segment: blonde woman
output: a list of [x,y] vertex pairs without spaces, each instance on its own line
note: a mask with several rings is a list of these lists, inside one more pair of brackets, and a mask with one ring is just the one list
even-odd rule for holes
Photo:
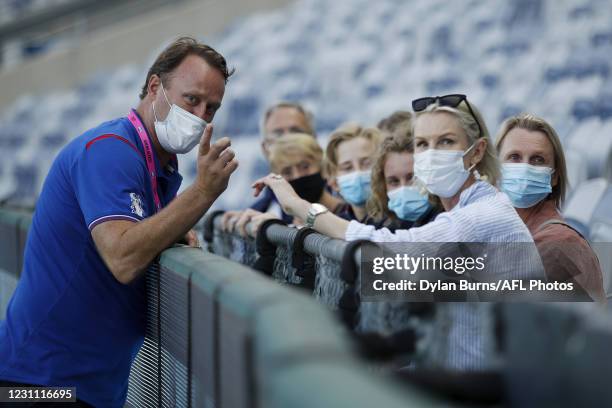
[[[269,158],[272,171],[288,183],[299,197],[307,201],[319,203],[327,208],[331,208],[334,213],[342,210],[344,203],[338,198],[333,196],[326,188],[326,181],[321,174],[323,158],[323,151],[315,138],[308,134],[295,133],[283,136],[270,145]],[[251,209],[245,210],[228,229],[232,231],[235,227],[240,234],[247,235],[246,224],[252,221],[254,226],[260,225],[265,219],[274,218],[279,218],[289,223],[302,224],[302,218],[294,219],[293,215],[285,213],[277,204],[264,213]]]
[[566,223],[559,211],[564,200],[568,182],[565,158],[562,146],[557,134],[553,127],[543,119],[527,113],[506,119],[497,137],[496,146],[502,166],[501,190],[507,194],[531,233],[541,256],[549,280],[564,282],[573,282],[576,289],[573,294],[581,298],[605,302],[602,271],[596,255],[582,235]]
[[434,219],[437,214],[441,212],[441,205],[439,199],[434,196],[429,196],[415,183],[414,172],[414,151],[413,140],[410,132],[409,135],[403,135],[384,139],[377,153],[376,160],[372,169],[372,194],[366,205],[368,215],[376,226],[385,227],[392,231],[425,225]]
[[[287,213],[305,219],[307,225],[328,236],[349,240],[365,239],[377,242],[462,242],[495,243],[522,242],[533,244],[530,232],[516,212],[507,196],[496,189],[495,184],[499,175],[498,161],[485,124],[475,106],[467,100],[466,95],[455,94],[439,97],[427,97],[414,100],[412,106],[417,115],[412,126],[415,143],[415,176],[429,192],[439,197],[445,211],[437,216],[435,220],[421,227],[392,232],[385,228],[380,229],[354,221],[348,221],[336,216],[323,207],[301,199],[284,179],[271,174],[253,184],[256,195],[266,186],[270,187]],[[487,305],[470,303],[448,305],[450,328],[448,332],[448,351],[438,364],[444,368],[461,370],[477,370],[490,367],[490,343],[486,342],[488,332],[481,318]],[[510,259],[501,257],[490,260],[496,263],[496,275],[516,279],[531,276],[540,265],[539,256],[530,252]]]
[[381,139],[380,130],[373,128],[364,128],[355,124],[346,124],[335,130],[330,136],[326,149],[324,164],[324,174],[330,185],[348,203],[336,214],[347,220],[356,220],[361,222],[368,223],[365,205],[367,200],[371,193],[370,181],[371,177],[371,169],[376,151]]

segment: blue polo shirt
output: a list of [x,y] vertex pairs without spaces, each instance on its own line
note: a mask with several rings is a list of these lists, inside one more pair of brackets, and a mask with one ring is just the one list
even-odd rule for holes
[[[0,323],[0,380],[51,386],[75,386],[77,398],[98,407],[122,407],[126,399],[130,366],[145,338],[146,298],[144,275],[126,286],[116,280],[99,255],[92,239],[91,230],[100,223],[111,220],[126,220],[137,222],[155,213],[151,182],[148,174],[141,140],[129,120],[124,117],[104,123],[86,132],[68,144],[57,156],[46,178],[36,209],[26,245],[23,271],[17,287],[9,303],[6,320]],[[182,179],[178,172],[176,159],[163,169],[155,156],[158,179],[158,193],[164,207],[175,197]]]

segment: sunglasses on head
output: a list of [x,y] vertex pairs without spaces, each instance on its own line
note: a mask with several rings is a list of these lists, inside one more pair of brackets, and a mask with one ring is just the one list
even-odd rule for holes
[[430,97],[425,97],[416,99],[412,101],[412,107],[415,112],[420,112],[424,110],[429,106],[437,102],[441,106],[446,106],[454,108],[458,107],[461,102],[465,102],[468,109],[470,113],[474,119],[478,127],[479,131],[479,137],[482,137],[483,134],[481,126],[468,101],[466,95],[462,94],[449,94],[449,95]]

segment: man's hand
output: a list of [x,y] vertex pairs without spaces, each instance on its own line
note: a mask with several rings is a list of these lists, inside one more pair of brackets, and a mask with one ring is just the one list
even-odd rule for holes
[[91,233],[98,252],[111,272],[120,283],[127,284],[143,273],[149,263],[162,251],[175,243],[187,234],[188,245],[198,244],[189,235],[189,231],[210,207],[218,196],[226,189],[230,175],[238,168],[238,163],[229,147],[231,143],[229,138],[222,138],[211,146],[212,127],[209,123],[205,129],[200,143],[197,161],[198,174],[195,182],[180,194],[158,213],[137,223],[120,220],[109,221],[96,225]]
[[235,153],[228,147],[232,144],[228,137],[223,137],[211,145],[211,141],[213,130],[212,124],[208,124],[201,139],[197,159],[197,176],[194,184],[203,196],[213,202],[227,187],[230,176],[238,168],[238,162],[235,158]]

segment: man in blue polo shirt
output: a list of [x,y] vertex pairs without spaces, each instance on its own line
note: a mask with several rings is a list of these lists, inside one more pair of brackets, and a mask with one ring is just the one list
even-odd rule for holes
[[[212,127],[209,123],[221,104],[227,80],[231,74],[223,57],[213,49],[190,38],[181,38],[162,52],[149,70],[137,109],[127,112],[127,116],[104,123],[76,138],[61,151],[50,169],[39,199],[26,246],[23,272],[17,288],[9,304],[6,320],[0,323],[0,386],[23,384],[27,385],[76,387],[76,395],[82,406],[121,407],[125,403],[130,366],[143,341],[146,315],[144,272],[158,254],[184,236],[226,188],[230,176],[238,166],[227,137],[211,145]],[[182,179],[178,172],[176,154],[185,153],[198,145],[197,177],[193,184],[176,197]]]

